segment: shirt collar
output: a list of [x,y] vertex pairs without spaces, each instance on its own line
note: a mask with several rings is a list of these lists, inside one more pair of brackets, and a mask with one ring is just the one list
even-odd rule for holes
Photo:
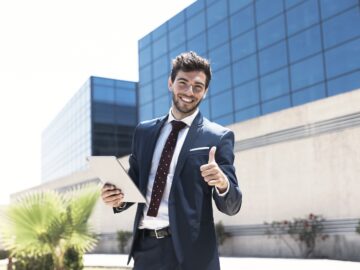
[[[180,120],[183,122],[189,127],[190,127],[193,121],[197,115],[199,111],[199,108],[197,108],[192,114]],[[167,122],[169,123],[174,120],[177,121],[179,120],[175,119],[172,113],[172,108],[170,108],[169,112],[169,116]]]

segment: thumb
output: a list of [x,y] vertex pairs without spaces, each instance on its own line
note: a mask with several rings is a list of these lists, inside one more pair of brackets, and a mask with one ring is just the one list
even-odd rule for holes
[[217,162],[215,161],[215,157],[216,147],[214,146],[212,147],[211,148],[209,152],[209,158],[208,163]]

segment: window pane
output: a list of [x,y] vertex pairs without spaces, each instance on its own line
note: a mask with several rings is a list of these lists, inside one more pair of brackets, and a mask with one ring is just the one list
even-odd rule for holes
[[358,0],[340,0],[342,1],[336,0],[320,0],[321,6],[321,14],[323,19],[324,19],[344,10],[352,6],[356,5]]
[[207,19],[208,27],[210,27],[218,23],[227,17],[227,2],[225,1],[219,1],[209,7],[208,6],[207,15]]
[[330,95],[334,95],[345,92],[353,90],[358,89],[360,88],[360,71],[356,71],[356,72],[331,80],[328,81],[328,94]]
[[149,82],[150,81],[152,77],[150,76],[152,75],[151,72],[151,65],[148,65],[148,66],[140,68],[139,75],[139,81],[144,84],[145,83]]
[[166,36],[163,36],[163,37],[157,40],[153,43],[153,53],[154,59],[155,59],[162,55],[166,53],[167,49],[167,40]]
[[230,13],[233,13],[243,8],[248,5],[253,1],[251,0],[229,0]]
[[171,29],[175,27],[180,24],[183,24],[185,19],[185,12],[183,11],[179,13],[168,21],[169,30],[170,29]]
[[357,7],[353,9],[333,18],[323,23],[324,41],[325,49],[335,45],[343,42],[352,38],[360,36],[360,19],[359,8]]
[[186,12],[187,18],[189,18],[193,16],[199,12],[204,10],[204,1],[196,1],[192,4],[187,8],[186,7]]
[[260,116],[260,106],[253,106],[255,107],[248,108],[246,109],[235,113],[235,121],[238,122],[253,118]]
[[151,39],[151,35],[147,35],[145,36],[141,39],[139,41],[139,48],[142,49],[146,47],[146,46],[150,44]]
[[205,55],[207,50],[206,43],[207,45],[205,33],[203,33],[193,39],[192,39],[187,42],[188,46],[188,50],[194,51],[195,52],[200,55]]
[[274,98],[275,97],[283,95],[289,92],[289,90],[288,69],[286,68],[279,71],[270,74],[261,78],[261,97],[263,101]]
[[319,21],[317,1],[306,1],[298,6],[297,6],[293,9],[292,9],[287,12],[288,32],[289,35],[301,30],[309,26],[318,22]]
[[184,43],[185,41],[185,29],[184,25],[181,25],[176,28],[171,30],[169,34],[169,45],[170,49],[173,49],[178,46]]
[[304,0],[285,0],[285,7],[288,8],[289,8],[303,1]]
[[113,87],[115,82],[114,80],[98,77],[96,77],[92,76],[92,83],[98,85]]
[[149,104],[144,105],[139,108],[139,120],[141,121],[148,120],[153,118],[153,103],[149,103]]
[[155,113],[154,117],[158,117],[167,114],[169,110],[168,101],[168,95],[163,95],[165,96],[156,99],[154,103],[154,107]]
[[260,60],[260,74],[264,74],[287,65],[287,59],[285,42],[282,42],[278,44],[270,47],[260,52],[259,56]]
[[206,100],[202,100],[202,102],[200,104],[199,108],[203,116],[209,119],[210,118],[209,99],[204,99]]
[[161,57],[154,62],[153,69],[154,78],[158,78],[160,76],[164,74],[168,74],[169,68],[169,61],[167,56],[166,55],[162,57]]
[[290,61],[292,62],[300,60],[312,54],[314,54],[321,51],[321,47],[320,30],[319,26],[315,26],[310,29],[300,33],[290,38],[289,41]]
[[136,94],[135,90],[120,89],[116,89],[115,92],[115,102],[116,104],[125,105],[135,106],[136,104]]
[[219,124],[224,126],[229,125],[233,123],[234,123],[233,120],[233,115],[231,114],[224,116],[214,119],[215,122]]
[[258,27],[258,41],[259,47],[260,49],[276,42],[280,40],[285,38],[284,18],[283,15],[281,15]]
[[327,66],[327,77],[330,78],[360,68],[360,37],[358,39],[328,51],[325,53],[325,57]]
[[255,32],[254,31],[250,31],[238,37],[231,41],[232,49],[232,59],[235,61],[255,52],[256,50],[255,36]]
[[321,54],[291,66],[291,72],[292,86],[293,90],[294,90],[309,86],[316,83],[324,80],[323,63]]
[[230,17],[231,32],[231,36],[233,37],[238,35],[254,27],[254,17],[253,19],[254,14],[253,9],[253,5],[250,5],[250,6],[239,12],[235,14]]
[[[173,59],[180,54],[186,51],[186,48],[184,43],[183,45],[181,45],[178,47],[170,51],[169,56],[170,58],[168,59]],[[170,65],[170,61],[169,64],[167,65]],[[170,73],[170,70],[169,71]]]
[[157,28],[151,33],[152,35],[153,40],[157,40],[158,39],[162,36],[165,35],[167,28],[167,26],[165,22],[164,24],[163,24]]
[[256,3],[256,13],[257,23],[260,23],[282,12],[283,10],[283,5],[282,0],[274,0],[270,1],[266,0],[257,0]]
[[230,67],[227,67],[227,68],[214,72],[213,71],[213,76],[211,81],[210,84],[210,95],[212,95],[223,91],[230,88],[231,86],[231,76]]
[[233,65],[233,79],[234,85],[237,85],[249,80],[253,79],[257,77],[257,67],[256,56],[254,55],[238,62]]
[[263,114],[265,114],[277,111],[291,107],[290,106],[290,98],[288,95],[286,96],[272,100],[262,104]]
[[248,107],[252,105],[260,103],[259,102],[258,80],[248,83],[244,84],[235,88],[234,90],[235,100],[235,110],[237,110]]
[[199,34],[205,31],[205,16],[204,12],[202,12],[193,17],[190,17],[187,21],[187,32],[188,38],[190,38]]
[[152,100],[153,96],[152,91],[152,87],[151,83],[143,86],[141,86],[139,88],[139,101],[140,105],[141,105],[148,102]]
[[161,76],[161,77],[155,80],[154,83],[154,94],[155,98],[162,96],[168,92],[168,76]]
[[321,84],[293,93],[292,97],[294,106],[300,105],[305,103],[317,100],[325,97],[326,96],[324,84],[322,82]]
[[151,46],[149,46],[144,49],[140,50],[139,55],[139,64],[141,68],[143,66],[150,63],[151,59]]
[[114,98],[115,100],[114,93],[114,89],[113,87],[99,86],[97,85],[93,87],[93,97],[94,101],[104,103],[114,103]]
[[[233,100],[232,95],[232,91],[227,91],[227,92],[219,94],[214,97],[211,98],[211,102],[212,116],[213,118],[227,114],[233,111],[233,107],[232,100]],[[221,104],[221,106],[218,105]]]
[[209,49],[211,49],[223,43],[229,39],[228,34],[228,30],[227,23],[226,21],[219,24],[208,30],[208,43]]
[[210,51],[209,56],[211,63],[213,72],[227,65],[229,65],[230,61],[230,56],[229,45],[227,42],[226,44],[211,51]]

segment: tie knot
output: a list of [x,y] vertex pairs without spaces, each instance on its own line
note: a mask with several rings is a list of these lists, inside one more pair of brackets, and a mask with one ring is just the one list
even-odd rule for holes
[[172,130],[178,132],[187,125],[184,122],[180,121],[173,121],[171,122],[172,126]]

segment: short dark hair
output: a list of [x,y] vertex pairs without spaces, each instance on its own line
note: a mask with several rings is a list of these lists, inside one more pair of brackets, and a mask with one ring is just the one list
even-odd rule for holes
[[211,69],[209,60],[206,59],[198,55],[194,52],[192,51],[188,51],[190,52],[185,52],[179,55],[174,59],[172,61],[171,80],[173,83],[177,75],[180,70],[185,72],[198,71],[202,71],[205,73],[206,77],[205,88],[207,89],[209,85],[211,78]]

